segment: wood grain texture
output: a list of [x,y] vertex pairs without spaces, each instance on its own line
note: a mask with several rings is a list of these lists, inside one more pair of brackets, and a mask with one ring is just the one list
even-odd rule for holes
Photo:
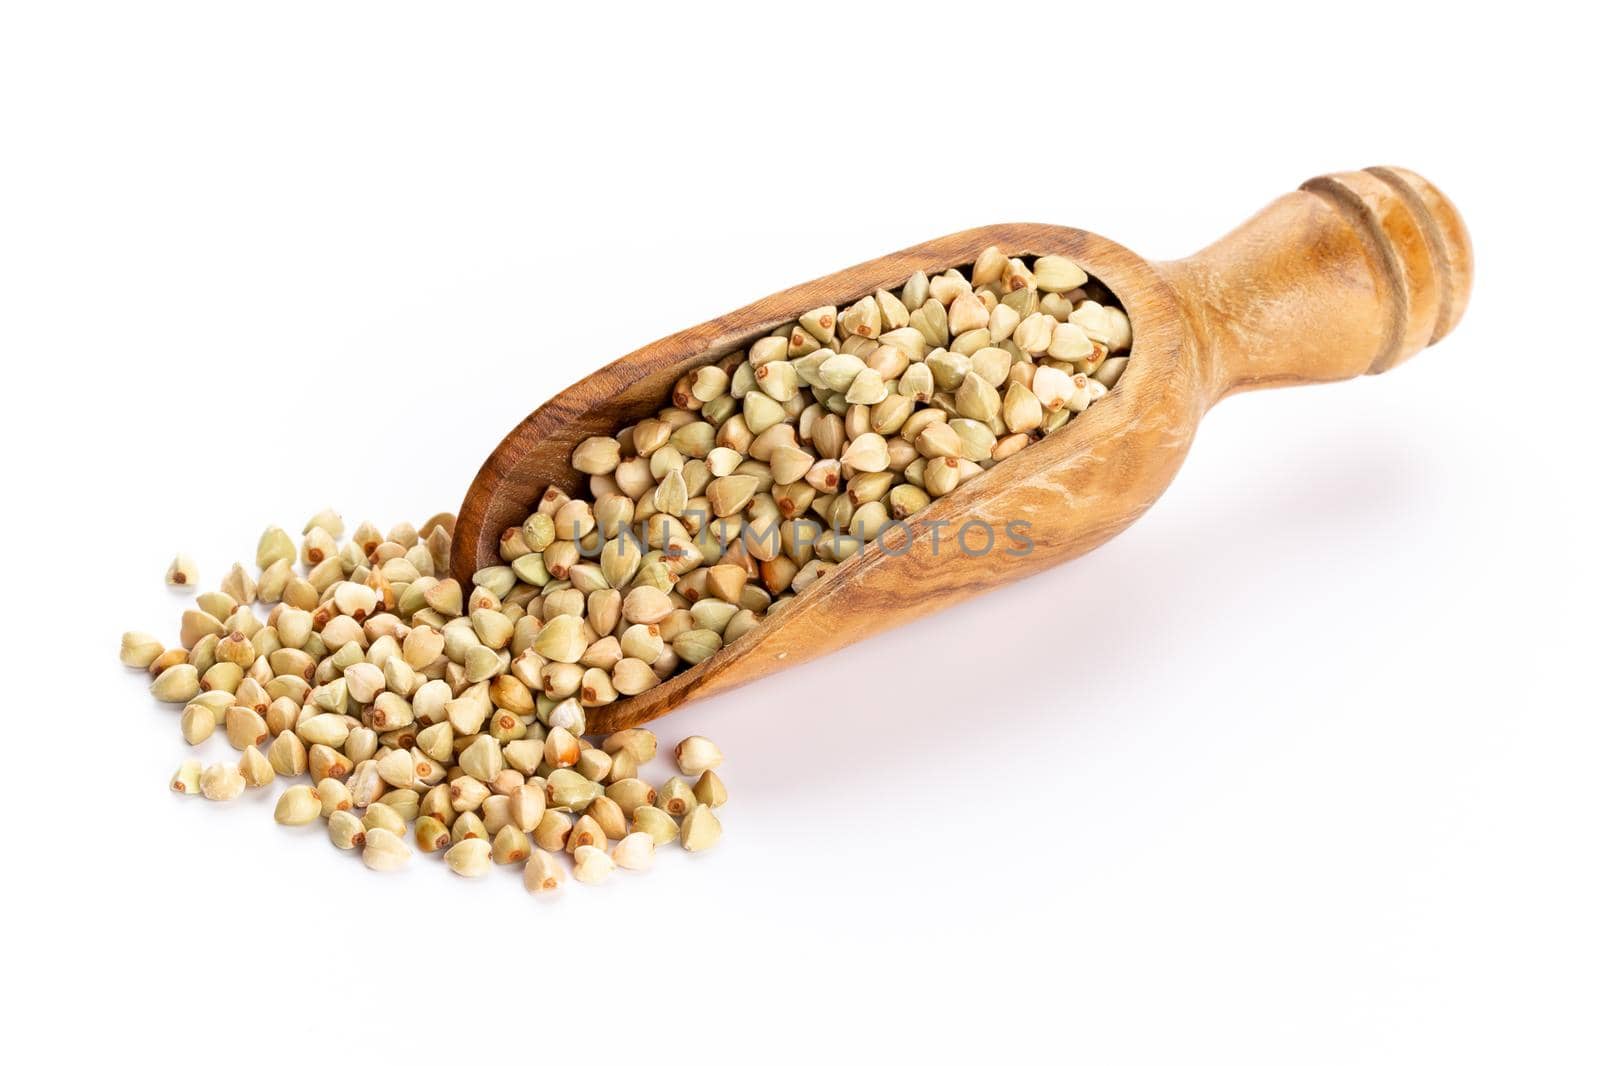
[[[945,496],[798,596],[789,606],[716,655],[645,693],[590,712],[591,729],[604,732],[648,721],[695,697],[726,691],[1087,552],[1124,529],[1154,503],[1176,474],[1205,411],[1224,396],[1247,389],[1338,380],[1387,370],[1443,336],[1460,320],[1471,287],[1471,250],[1461,217],[1437,189],[1416,175],[1393,167],[1312,179],[1190,259],[1154,265],[1101,236],[1074,229],[1029,223],[989,226],[943,237],[804,284],[641,348],[568,388],[525,418],[486,460],[459,510],[451,571],[466,584],[475,569],[498,561],[498,534],[524,518],[548,484],[573,490],[579,481],[567,464],[572,447],[587,435],[606,434],[663,406],[677,378],[821,304],[845,305],[878,288],[897,286],[919,268],[930,274],[969,263],[989,244],[1015,256],[1057,253],[1071,257],[1114,292],[1129,316],[1134,338],[1128,367],[1112,392],[1062,429]],[[953,541],[958,529],[975,519],[1001,534],[992,551],[967,553]],[[1028,550],[1003,532],[1018,521],[1027,523]],[[976,526],[968,534],[969,549],[984,543]]]

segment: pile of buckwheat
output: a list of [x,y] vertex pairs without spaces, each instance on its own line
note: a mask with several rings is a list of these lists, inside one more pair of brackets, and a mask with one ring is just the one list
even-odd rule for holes
[[[615,868],[649,868],[656,847],[676,840],[696,852],[720,839],[721,751],[706,737],[689,736],[673,750],[679,774],[654,787],[639,775],[656,753],[656,736],[637,727],[590,740],[586,712],[647,690],[715,654],[890,528],[1079,415],[1118,382],[1132,341],[1127,315],[1072,261],[1057,255],[1012,259],[991,246],[968,269],[913,275],[898,292],[879,290],[843,310],[823,306],[676,382],[668,407],[612,436],[582,440],[570,460],[587,493],[576,497],[551,486],[526,521],[501,535],[501,563],[475,572],[470,593],[448,575],[453,515],[382,532],[364,523],[343,544],[344,522],[329,510],[308,521],[299,544],[277,526],[261,534],[254,576],[238,563],[182,617],[177,648],[137,631],[124,634],[121,661],[150,672],[154,697],[183,707],[179,728],[192,746],[221,731],[242,758],[208,765],[187,759],[172,778],[173,791],[224,801],[282,778],[310,777],[280,794],[274,817],[288,826],[324,820],[331,841],[381,871],[405,865],[414,849],[442,853],[453,872],[476,877],[493,865],[521,865],[530,892],[557,887],[568,854],[576,880],[600,882]],[[195,565],[180,555],[167,572],[170,585],[195,586]]]
[[[405,523],[384,534],[363,524],[341,548],[342,519],[325,511],[308,522],[300,547],[279,527],[263,532],[256,552],[257,577],[236,563],[215,591],[202,593],[182,616],[178,648],[136,631],[122,637],[121,662],[152,674],[151,693],[160,701],[183,705],[179,726],[185,741],[198,746],[219,730],[242,758],[206,765],[186,759],[170,781],[173,791],[224,801],[277,780],[310,777],[279,795],[274,815],[280,824],[303,825],[322,819],[335,846],[359,850],[368,867],[386,871],[405,865],[414,849],[442,853],[450,869],[465,876],[479,876],[494,864],[522,866],[529,891],[554,889],[565,876],[556,855],[568,854],[576,880],[603,881],[615,867],[648,869],[656,847],[677,840],[690,852],[710,848],[722,834],[714,809],[726,801],[719,748],[705,737],[689,736],[673,752],[680,773],[656,788],[638,775],[656,754],[657,738],[647,729],[628,729],[589,741],[583,704],[574,693],[554,697],[536,646],[554,615],[529,596],[501,598],[486,573],[469,596],[446,573],[454,516],[437,515],[419,530]],[[169,584],[193,586],[198,569],[181,555],[167,571]]]

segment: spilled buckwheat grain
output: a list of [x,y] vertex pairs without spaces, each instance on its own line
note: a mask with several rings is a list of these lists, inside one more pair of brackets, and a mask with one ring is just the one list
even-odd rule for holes
[[[469,594],[445,576],[454,516],[437,514],[419,529],[403,523],[384,535],[364,524],[342,545],[343,522],[330,511],[309,522],[299,547],[282,528],[268,528],[257,546],[258,577],[237,565],[227,573],[228,590],[199,593],[171,652],[146,633],[128,632],[121,641],[121,662],[152,674],[151,694],[182,707],[179,732],[194,746],[221,732],[241,758],[206,765],[188,758],[171,777],[171,790],[223,802],[282,778],[290,780],[274,806],[274,820],[289,827],[324,821],[330,841],[381,872],[402,869],[415,851],[441,854],[453,872],[475,878],[502,864],[522,869],[529,892],[550,891],[566,880],[556,857],[571,855],[575,881],[598,882],[613,869],[648,870],[656,847],[680,836],[674,817],[652,806],[658,791],[638,776],[657,751],[655,735],[641,728],[589,739],[584,708],[612,691],[611,674],[623,660],[623,640],[612,638],[613,654],[596,653],[580,615],[588,604],[555,588],[519,591],[499,573],[481,573]],[[673,609],[664,592],[659,603],[644,596],[635,607],[650,615]],[[704,737],[686,741],[701,761],[721,755]],[[634,650],[664,647],[657,636],[637,634],[626,643]],[[622,603],[610,607],[620,624]]]

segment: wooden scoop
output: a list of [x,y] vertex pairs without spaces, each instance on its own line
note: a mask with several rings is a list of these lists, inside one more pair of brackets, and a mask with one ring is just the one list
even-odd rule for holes
[[[1184,261],[1153,263],[1094,233],[1049,225],[1001,224],[957,233],[800,285],[641,348],[569,387],[526,417],[488,457],[459,508],[451,572],[467,586],[475,569],[499,562],[498,539],[504,528],[521,523],[549,484],[572,492],[581,480],[568,465],[573,446],[590,435],[606,435],[661,408],[680,377],[820,305],[846,306],[879,288],[895,288],[918,269],[933,274],[970,263],[989,244],[1013,256],[1058,253],[1069,257],[1113,292],[1130,318],[1133,341],[1127,368],[1111,392],[1069,423],[912,516],[908,532],[895,528],[712,657],[644,693],[589,712],[593,731],[610,731],[654,719],[692,698],[723,692],[1077,556],[1105,542],[1142,515],[1174,478],[1204,413],[1224,396],[1254,388],[1335,381],[1388,370],[1449,333],[1463,314],[1473,275],[1467,230],[1453,205],[1431,183],[1404,169],[1377,167],[1309,180],[1212,245]],[[1003,532],[1011,522],[1027,521],[1031,551],[1012,553],[1004,537],[993,550],[973,556],[954,548],[952,533],[973,518]],[[932,530],[942,524],[937,560]]]

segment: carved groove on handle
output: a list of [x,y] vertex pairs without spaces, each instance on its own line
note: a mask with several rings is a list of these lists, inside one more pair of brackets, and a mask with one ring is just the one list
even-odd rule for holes
[[1441,339],[1449,332],[1460,313],[1455,301],[1464,296],[1447,248],[1447,244],[1439,219],[1403,174],[1389,167],[1375,166],[1364,169],[1387,183],[1401,198],[1419,221],[1440,286],[1438,308],[1433,331],[1428,342],[1430,346]]
[[1374,259],[1382,265],[1384,283],[1388,291],[1388,317],[1382,342],[1366,373],[1380,373],[1392,367],[1399,354],[1406,325],[1412,310],[1410,298],[1399,258],[1375,210],[1353,189],[1333,175],[1316,177],[1304,183],[1300,188],[1323,199],[1342,214],[1359,235]]
[[1386,319],[1381,343],[1366,373],[1381,373],[1445,336],[1459,319],[1471,278],[1470,252],[1454,208],[1431,185],[1408,171],[1382,166],[1310,179],[1300,187],[1338,210],[1365,247],[1374,267],[1374,280],[1385,290]]

